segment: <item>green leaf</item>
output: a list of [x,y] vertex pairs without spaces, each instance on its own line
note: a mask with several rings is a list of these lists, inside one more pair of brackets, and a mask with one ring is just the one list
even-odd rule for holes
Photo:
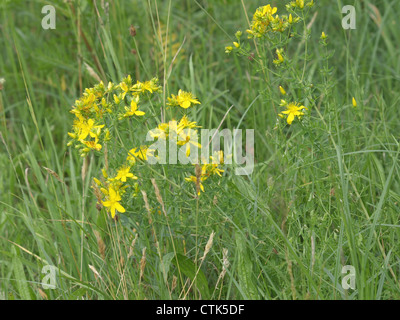
[[239,280],[239,284],[242,288],[243,292],[247,295],[244,299],[258,299],[257,289],[253,281],[252,274],[253,276],[253,265],[248,252],[246,245],[246,241],[244,237],[241,233],[237,232],[235,234],[236,242],[238,253],[238,266],[237,268]]
[[30,300],[32,299],[30,294],[29,289],[26,278],[23,265],[21,261],[15,248],[13,247],[12,246],[13,260],[13,268],[17,286],[18,292],[20,295],[21,299],[26,300]]
[[77,300],[85,295],[87,292],[88,291],[87,288],[80,288],[74,291],[69,295],[68,300]]
[[[182,273],[193,281],[196,275],[197,269],[195,264],[187,257],[181,254],[177,254],[175,259],[171,260],[177,268],[179,268]],[[207,280],[202,270],[199,270],[197,274],[196,280],[194,284],[201,293],[203,299],[208,299],[210,296],[210,294]]]
[[160,266],[160,268],[164,278],[164,281],[167,282],[168,278],[168,273],[170,268],[171,262],[175,255],[174,252],[173,252],[166,254],[162,259]]

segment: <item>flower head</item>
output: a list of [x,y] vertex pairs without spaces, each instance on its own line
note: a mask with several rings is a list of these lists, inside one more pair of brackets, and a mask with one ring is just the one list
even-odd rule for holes
[[115,216],[115,212],[117,211],[121,213],[123,213],[126,211],[124,207],[119,203],[121,201],[121,197],[118,191],[114,190],[114,188],[110,186],[108,190],[108,199],[107,201],[103,201],[102,203],[105,207],[110,208],[112,218],[116,217]]
[[169,97],[168,99],[168,103],[167,104],[171,106],[179,106],[185,109],[186,109],[196,104],[201,104],[198,100],[192,93],[183,91],[184,90],[179,90],[178,95],[176,96],[172,94],[170,99]]
[[149,147],[147,146],[142,146],[138,148],[134,148],[130,150],[128,155],[127,160],[130,161],[135,162],[136,160],[136,158],[138,158],[144,161],[147,161],[149,155],[150,157],[154,151],[154,149],[149,149]]
[[297,117],[300,119],[304,114],[303,110],[306,109],[305,107],[299,104],[294,102],[295,103],[290,103],[286,105],[287,110],[283,111],[280,115],[282,117],[284,117],[284,115],[287,115],[287,122],[290,126],[292,123],[296,116]]
[[126,107],[125,106],[126,113],[119,119],[130,117],[134,115],[137,116],[141,116],[145,115],[145,112],[141,111],[138,110],[137,100],[132,100],[130,106],[130,108]]
[[118,170],[117,175],[115,178],[117,180],[121,180],[119,181],[126,182],[127,180],[127,178],[137,179],[137,177],[133,175],[130,171],[131,167],[127,166],[123,166],[125,167],[122,167]]
[[102,145],[98,143],[98,139],[97,136],[96,136],[94,141],[83,141],[84,145],[86,145],[86,147],[90,150],[85,150],[88,151],[93,150],[100,151],[102,149]]
[[352,103],[354,108],[357,107],[357,102],[355,98],[353,96],[352,101]]

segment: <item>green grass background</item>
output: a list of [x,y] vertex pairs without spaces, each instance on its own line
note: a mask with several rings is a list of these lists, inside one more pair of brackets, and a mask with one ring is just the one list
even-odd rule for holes
[[[46,1],[0,0],[0,76],[6,80],[0,94],[0,197],[0,295],[6,299],[191,299],[400,299],[399,217],[400,213],[399,157],[400,38],[398,15],[400,2],[396,0],[357,1],[316,1],[316,16],[311,28],[311,54],[307,67],[310,82],[321,67],[318,39],[322,31],[329,35],[329,50],[335,50],[330,62],[334,69],[331,95],[334,102],[323,115],[328,127],[319,125],[317,116],[313,111],[310,121],[317,123],[306,135],[299,136],[295,126],[289,128],[285,139],[278,139],[274,131],[277,119],[270,102],[257,96],[267,86],[257,75],[251,62],[224,53],[224,47],[231,44],[237,29],[245,30],[255,8],[267,3],[252,0],[178,1]],[[180,89],[192,91],[203,103],[192,111],[192,118],[206,128],[217,128],[228,109],[233,106],[222,127],[255,129],[255,170],[250,177],[227,175],[208,189],[201,201],[178,196],[165,186],[165,177],[156,176],[169,218],[156,214],[158,204],[151,182],[145,190],[154,211],[151,224],[143,204],[138,212],[128,212],[116,225],[95,209],[96,200],[90,189],[90,177],[96,176],[101,165],[92,157],[84,182],[81,177],[82,161],[74,150],[66,147],[72,119],[69,110],[84,88],[93,86],[99,79],[117,81],[129,74],[142,81],[157,76],[166,86],[166,94],[175,93]],[[354,3],[357,11],[357,30],[346,31],[341,28],[341,7]],[[48,264],[58,267],[57,289],[42,288],[42,267]],[[50,3],[57,9],[56,30],[43,30],[41,8]],[[342,265],[353,265],[356,270],[356,290],[342,290]],[[202,264],[200,259],[213,230],[215,234],[212,248]],[[224,279],[217,281],[223,269],[225,248],[229,262]],[[94,229],[103,240],[105,251],[102,257]],[[304,51],[303,45],[298,43],[292,49],[292,54]],[[350,106],[353,95],[360,105],[355,110]],[[133,38],[128,30],[132,24],[138,33]],[[182,50],[173,62],[174,55],[181,44]],[[141,262],[147,262],[140,276]],[[134,248],[129,247],[137,234]],[[195,276],[194,285],[187,291]]]

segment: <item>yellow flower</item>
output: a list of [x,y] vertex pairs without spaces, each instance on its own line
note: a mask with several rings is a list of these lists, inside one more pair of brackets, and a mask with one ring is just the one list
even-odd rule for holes
[[138,158],[144,161],[147,161],[149,155],[152,155],[153,149],[149,149],[148,146],[142,146],[139,148],[135,148],[130,150],[127,159],[129,161],[135,162],[136,160],[136,158]]
[[284,58],[282,54],[283,53],[283,49],[278,49],[276,50],[276,54],[278,58],[279,59],[277,59],[272,62],[276,65],[279,65],[283,63],[284,62]]
[[194,97],[192,93],[183,91],[184,90],[179,90],[178,95],[176,96],[171,94],[171,98],[168,98],[168,102],[167,104],[171,106],[179,106],[185,109],[186,109],[192,106],[192,104],[200,104],[200,103],[196,97]]
[[138,106],[136,101],[134,100],[132,100],[130,106],[130,107],[131,108],[125,107],[126,112],[121,119],[124,118],[129,117],[134,115],[138,116],[142,116],[145,115],[145,112],[141,111],[138,110]]
[[[97,136],[100,132],[99,133],[100,129],[104,127],[104,125],[97,125],[96,127],[94,120],[92,119],[87,120],[89,121],[85,121],[83,117],[79,115],[79,121],[75,121],[74,124],[74,128],[78,133],[78,140],[82,141],[82,140],[86,139],[89,134],[92,138],[93,138]],[[96,130],[96,132],[93,131]]]
[[222,150],[218,150],[220,151],[214,151],[214,152],[213,156],[210,156],[210,160],[211,159],[213,164],[224,164],[224,154]]
[[125,82],[121,82],[120,85],[121,90],[123,91],[122,95],[122,99],[124,99],[127,92],[129,91],[129,87],[128,86]]
[[159,91],[160,91],[161,87],[159,86],[158,85],[158,79],[156,78],[154,78],[149,81],[142,82],[138,81],[137,82],[136,84],[132,86],[132,90],[136,95],[145,93],[147,91],[151,93],[153,93]]
[[207,176],[216,174],[222,177],[221,173],[225,172],[224,171],[224,170],[218,168],[218,164],[204,164],[202,170],[203,171],[205,172],[203,174]]
[[282,86],[279,86],[280,91],[282,95],[286,95],[286,92]]
[[177,131],[178,133],[184,129],[187,128],[198,128],[202,126],[197,126],[195,122],[190,121],[186,115],[184,115],[177,125]]
[[226,47],[225,48],[225,53],[231,53],[233,49],[233,47],[232,46],[228,46]]
[[83,141],[83,142],[88,148],[93,150],[100,151],[102,149],[102,145],[98,143],[98,139],[97,136],[96,136],[94,141]]
[[121,213],[122,213],[126,212],[125,208],[119,203],[121,201],[121,197],[119,193],[110,186],[108,192],[108,201],[103,201],[102,203],[105,207],[110,208],[112,218],[116,217],[115,216],[115,212],[117,211]]
[[290,126],[291,125],[296,116],[300,119],[303,114],[304,116],[304,112],[301,111],[307,108],[305,108],[305,107],[296,103],[290,103],[286,106],[287,110],[283,111],[282,114],[287,115],[287,122]]
[[118,170],[117,175],[115,178],[117,180],[121,180],[122,182],[126,182],[127,180],[127,178],[137,179],[139,179],[135,176],[130,172],[129,172],[131,168],[128,166],[124,166],[126,167],[122,167]]
[[241,45],[237,42],[233,42],[234,46],[237,48],[241,47],[239,46]]
[[[191,177],[186,177],[185,180],[189,182],[193,182],[193,183],[197,184],[197,180],[196,176],[189,176]],[[203,193],[205,190],[203,185],[204,184],[200,183],[206,179],[206,177],[200,177],[199,186],[200,189]],[[199,190],[198,195],[200,195],[200,191]]]
[[327,34],[326,36],[325,32],[322,32],[321,36],[321,40],[323,40],[327,39]]
[[114,101],[117,105],[118,104],[122,101],[121,100],[116,94],[113,95]]
[[184,146],[182,145],[187,145],[186,148],[186,155],[187,157],[190,155],[191,149],[190,151],[191,145],[198,148],[201,148],[201,144],[195,141],[198,139],[192,139],[192,137],[197,137],[197,131],[189,128],[190,129],[183,130],[178,133],[179,138],[177,142],[177,145]]
[[357,107],[357,102],[355,98],[353,96],[352,101],[352,103],[354,108]]
[[256,11],[253,16],[253,19],[251,23],[251,29],[247,30],[247,34],[248,33],[250,38],[253,37],[257,37],[259,38],[266,34],[270,29],[268,29],[269,25],[275,18],[272,16],[277,12],[277,8],[275,7],[272,8],[268,3],[268,5],[261,7],[259,7]]
[[304,7],[304,0],[296,0],[296,6],[301,9],[305,8]]

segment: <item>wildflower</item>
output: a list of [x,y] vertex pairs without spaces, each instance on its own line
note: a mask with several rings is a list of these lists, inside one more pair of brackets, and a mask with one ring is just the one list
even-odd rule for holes
[[327,38],[327,34],[326,36],[325,32],[322,32],[321,36],[321,40],[326,40]]
[[284,111],[279,115],[284,116],[282,115],[287,115],[287,122],[290,126],[291,125],[296,116],[300,119],[303,114],[304,116],[304,112],[301,111],[307,108],[303,107],[305,106],[300,105],[297,103],[290,103],[286,105],[287,110]]
[[114,101],[117,105],[121,102],[120,96],[119,98],[116,94],[115,94],[113,95]]
[[355,98],[353,96],[352,101],[352,103],[354,108],[357,107],[357,102]]
[[201,148],[201,143],[200,145],[197,141],[197,131],[189,128],[181,131],[178,134],[179,138],[177,142],[177,145],[182,145],[180,146],[186,145],[186,154],[187,158],[190,155],[191,149],[190,150],[192,144],[194,147]]
[[168,124],[167,123],[163,123],[158,126],[158,127],[153,130],[150,130],[149,133],[152,138],[157,139],[166,139],[166,138],[168,134],[167,132],[168,128]]
[[118,191],[114,190],[113,187],[110,186],[107,193],[108,193],[108,201],[103,201],[102,203],[105,207],[110,208],[112,218],[116,217],[115,216],[115,212],[117,211],[121,213],[122,213],[126,212],[125,208],[119,203],[121,201],[121,197]]
[[186,115],[184,115],[177,125],[177,130],[175,130],[179,133],[182,130],[186,128],[198,128],[202,126],[197,126],[195,122],[190,121]]
[[130,106],[130,108],[126,107],[125,108],[126,112],[120,119],[128,117],[135,115],[137,116],[141,116],[145,115],[145,112],[141,111],[138,110],[138,106],[136,101],[134,100],[132,100]]
[[184,90],[179,90],[177,96],[176,96],[172,94],[170,99],[169,97],[167,105],[174,106],[179,106],[185,109],[189,108],[190,107],[195,104],[201,104],[198,100],[192,93],[183,91]]
[[241,47],[239,46],[241,45],[237,42],[233,42],[234,46],[237,48]]
[[278,59],[277,59],[272,62],[276,65],[279,65],[283,63],[284,62],[284,58],[282,54],[283,53],[283,49],[278,49],[277,48],[276,53]]
[[226,47],[225,48],[225,53],[231,53],[233,49],[233,47],[232,46],[228,46]]
[[286,95],[286,92],[282,86],[279,86],[279,89],[282,95]]
[[130,171],[131,167],[127,166],[123,167],[122,167],[118,170],[117,175],[115,178],[117,180],[121,180],[122,182],[126,182],[127,180],[127,178],[137,179],[137,177],[133,175]]
[[127,159],[129,161],[135,162],[138,157],[140,160],[147,161],[149,155],[150,157],[155,150],[147,148],[149,147],[147,146],[142,146],[139,148],[134,148],[130,150]]
[[[222,176],[223,170],[219,168],[219,164],[224,164],[224,156],[223,151],[217,151],[219,152],[214,152],[213,156],[209,156],[213,163],[206,163],[201,166],[196,165],[196,176],[190,175],[192,176],[184,178],[186,181],[195,183],[198,195],[200,195],[200,191],[204,192],[204,187],[202,183],[211,176],[214,175]],[[207,162],[203,158],[202,163]]]
[[76,137],[81,141],[87,138],[88,134],[89,135],[93,138],[99,135],[100,131],[100,129],[104,127],[104,125],[95,125],[95,121],[93,119],[89,119],[86,121],[82,116],[78,115],[78,117],[79,121],[75,120],[74,123],[73,127],[77,135],[73,134],[69,134],[71,137],[76,138]]
[[305,8],[304,7],[304,0],[296,0],[296,7],[300,8],[301,9]]
[[124,99],[126,95],[129,90],[129,89],[128,85],[124,82],[121,82],[119,86],[120,86],[121,90],[123,91],[122,95],[122,99]]
[[139,94],[143,94],[147,92],[153,93],[161,90],[161,88],[158,84],[158,79],[156,78],[154,78],[149,81],[141,82],[139,81],[138,80],[136,84],[132,86],[132,90],[134,94],[138,95]]
[[251,29],[247,30],[248,35],[249,33],[249,38],[255,37],[259,38],[266,34],[269,30],[270,29],[268,29],[271,23],[274,19],[273,14],[277,13],[277,8],[275,7],[272,8],[269,4],[268,5],[261,7],[259,7],[256,11],[253,16],[253,19],[251,25]]
[[219,169],[217,164],[209,164],[204,166],[207,166],[204,168],[205,172],[209,175],[213,175],[217,174],[218,176],[222,177],[221,173],[225,172],[223,171],[225,170]]
[[224,155],[222,150],[218,151],[215,151],[212,157],[211,155],[210,158],[211,159],[213,164],[224,164]]
[[288,28],[290,23],[289,22],[288,17],[285,15],[280,18],[279,15],[276,15],[271,22],[272,31],[277,32],[283,32]]
[[110,133],[110,132],[108,128],[105,129],[105,134],[103,140],[106,142],[111,140]]
[[[198,182],[199,188],[202,192],[206,192],[205,191],[204,187],[202,183],[205,179],[206,181],[206,177],[200,177],[199,182],[197,181],[197,177],[192,175],[190,177],[186,177],[185,179],[186,181],[195,183],[197,185]],[[198,195],[200,195],[200,191],[199,190]]]
[[109,82],[107,87],[107,91],[109,92],[113,90],[114,88],[114,84],[111,82]]
[[100,151],[102,149],[102,145],[98,143],[98,137],[96,136],[94,141],[83,141],[84,145],[88,146],[87,147],[87,148],[83,150],[86,152],[90,152],[88,151],[93,150]]

